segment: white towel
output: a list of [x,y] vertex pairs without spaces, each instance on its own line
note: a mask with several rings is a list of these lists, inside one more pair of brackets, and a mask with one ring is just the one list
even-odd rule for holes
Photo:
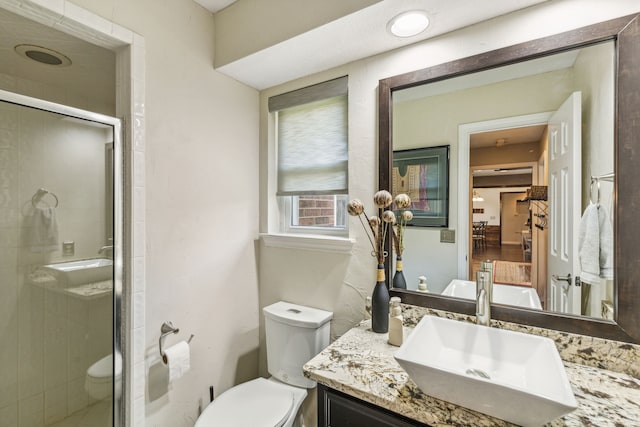
[[613,235],[612,228],[607,216],[605,209],[601,208],[597,204],[590,203],[585,210],[579,225],[578,245],[580,266],[581,270],[581,280],[590,283],[597,284],[601,283],[601,279],[613,279]]
[[614,265],[613,261],[614,253],[614,249],[613,242],[614,244],[613,228],[607,214],[607,210],[603,207],[599,205],[598,212],[600,239],[600,251],[599,255],[600,265],[600,277],[609,280],[613,280],[614,276]]
[[51,207],[45,208],[35,208],[32,212],[29,220],[31,231],[29,245],[32,252],[49,252],[58,250],[58,227],[55,208]]

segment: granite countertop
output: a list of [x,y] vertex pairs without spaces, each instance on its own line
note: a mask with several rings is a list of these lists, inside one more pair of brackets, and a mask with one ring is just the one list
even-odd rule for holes
[[[393,358],[393,354],[398,348],[387,344],[387,335],[371,332],[370,321],[364,321],[359,326],[352,328],[304,366],[306,376],[326,386],[432,426],[512,426],[508,422],[425,395],[420,390]],[[640,426],[640,380],[630,375],[565,361],[566,371],[579,405],[578,409],[548,424],[548,426]],[[414,328],[405,325],[404,332],[406,338]]]
[[43,272],[37,272],[31,274],[29,278],[32,284],[45,290],[67,295],[76,298],[87,300],[99,298],[104,296],[111,295],[113,290],[113,282],[109,280],[89,283],[67,288],[64,282],[59,282],[53,275]]

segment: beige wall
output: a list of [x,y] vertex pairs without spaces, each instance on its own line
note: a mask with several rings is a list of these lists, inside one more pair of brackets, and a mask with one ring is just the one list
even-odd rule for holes
[[215,66],[219,67],[282,42],[376,3],[381,0],[351,0],[346,2],[342,0],[324,0],[320,2],[302,2],[298,0],[271,0],[267,2],[262,0],[239,0],[219,12],[215,16]]
[[517,200],[521,200],[525,197],[526,193],[522,192],[517,192],[505,191],[500,194],[501,200],[501,244],[521,245],[522,241],[522,231],[525,227],[524,225],[528,217],[527,208],[523,209],[517,204]]
[[[583,90],[582,96],[583,122],[582,133],[585,149],[582,154],[583,180],[582,204],[584,208],[589,204],[589,176],[613,173],[614,163],[614,116],[606,113],[614,110],[614,104],[615,78],[613,74],[615,67],[615,53],[611,42],[597,46],[592,49],[586,50],[579,56],[574,67],[576,84],[591,90]],[[604,206],[611,207],[613,183],[602,183],[601,201]],[[603,117],[608,120],[596,120]]]
[[516,163],[535,162],[539,157],[538,146],[539,142],[531,142],[514,145],[507,145],[500,147],[494,147],[480,148],[471,150],[470,161],[470,167],[487,165],[511,164]]
[[484,201],[473,201],[473,208],[484,208],[484,214],[473,214],[473,221],[488,221],[488,225],[500,226],[501,215],[500,196],[500,192],[522,192],[526,191],[526,187],[502,187],[498,188],[486,188],[478,189],[478,193],[484,198]]
[[[458,229],[458,164],[459,160],[458,139],[459,126],[464,124],[556,110],[572,91],[573,79],[571,70],[564,69],[556,71],[448,93],[401,103],[394,105],[394,149],[406,149],[447,144],[451,146],[450,153],[449,192],[450,216],[449,228]],[[457,235],[455,244],[440,242],[439,229],[414,227],[407,230],[403,257],[405,274],[411,284],[417,283],[417,277],[423,275],[427,277],[430,289],[441,290],[454,278],[458,278],[458,246],[467,236]],[[479,165],[507,163],[505,157],[497,157],[495,148],[475,149],[471,165]],[[508,163],[535,161],[537,157],[521,147],[507,145],[499,149],[502,154],[516,155]]]

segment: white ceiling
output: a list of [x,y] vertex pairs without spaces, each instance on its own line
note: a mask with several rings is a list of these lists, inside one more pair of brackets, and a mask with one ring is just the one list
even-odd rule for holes
[[528,168],[516,168],[496,169],[474,170],[472,172],[473,177],[487,176],[501,176],[524,175],[532,175],[532,168],[530,167]]
[[[481,8],[476,1],[465,0],[383,0],[375,4],[274,45],[251,54],[231,63],[221,66],[217,70],[259,90],[270,87],[324,70],[440,35],[486,20],[543,2],[548,0],[494,0],[481,2]],[[402,39],[392,36],[386,29],[388,21],[399,13],[416,9],[427,10],[431,23],[427,30],[416,36]],[[217,3],[224,0],[196,0],[204,5],[210,1]],[[214,3],[211,10],[216,11]]]
[[[56,87],[69,87],[68,82],[73,82],[73,90],[78,93],[89,93],[96,94],[97,102],[115,105],[115,56],[112,51],[96,46],[54,29],[40,24],[0,8],[0,73],[33,81],[37,81]],[[72,60],[72,65],[65,67],[58,67],[39,63],[20,56],[14,51],[14,47],[19,44],[31,44],[52,49],[65,55]],[[15,89],[20,93],[34,96],[38,94],[36,89],[20,87]],[[60,102],[65,102],[65,99],[55,99]]]
[[502,146],[536,142],[536,143],[540,141],[547,127],[546,123],[545,125],[541,125],[515,128],[478,133],[471,135],[470,140],[470,147],[473,149],[480,148],[495,147],[498,140],[503,140],[504,145]]
[[197,3],[201,5],[210,11],[214,13],[218,11],[223,9],[236,1],[237,0],[193,0]]

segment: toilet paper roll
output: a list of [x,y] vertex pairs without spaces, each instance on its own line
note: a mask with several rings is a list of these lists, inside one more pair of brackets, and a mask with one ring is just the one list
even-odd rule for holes
[[190,368],[190,347],[188,343],[184,341],[182,341],[164,350],[167,358],[167,365],[169,369],[169,383],[183,376]]

